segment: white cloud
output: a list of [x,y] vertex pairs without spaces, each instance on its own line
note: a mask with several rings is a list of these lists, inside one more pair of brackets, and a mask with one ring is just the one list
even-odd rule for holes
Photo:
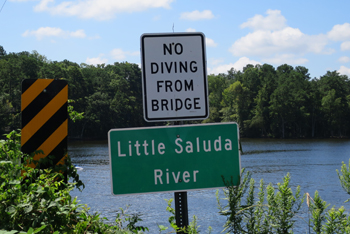
[[278,54],[271,58],[267,58],[263,59],[263,62],[268,63],[279,65],[282,64],[299,65],[307,63],[310,60],[308,60],[304,58],[297,57],[296,55],[292,54],[284,54],[280,55]]
[[217,45],[217,44],[213,39],[207,38],[206,39],[206,46],[211,47],[216,47]]
[[120,13],[129,12],[127,13],[135,12],[144,11],[150,8],[163,8],[170,9],[170,4],[173,0],[109,0],[91,0],[69,1],[63,1],[58,3],[54,0],[40,0],[40,2],[34,9],[38,12],[48,12],[53,15],[59,15],[76,16],[80,18],[89,19],[91,18],[99,20],[107,20],[113,18],[116,14]]
[[74,32],[71,32],[69,33],[71,37],[83,38],[87,36],[86,35],[84,31],[85,30],[78,30]]
[[117,60],[124,60],[126,57],[126,51],[125,53],[122,49],[116,48],[118,49],[113,49],[111,52],[112,57]]
[[347,42],[343,42],[341,45],[341,50],[343,51],[350,50],[350,41],[345,41]]
[[127,51],[123,51],[122,49],[118,48],[114,49],[110,52],[110,53],[113,59],[118,60],[116,61],[121,61],[125,60],[127,56],[139,56],[140,53],[137,51],[133,52]]
[[85,38],[86,36],[84,30],[70,31],[65,31],[60,28],[48,27],[42,27],[36,30],[29,30],[25,31],[22,35],[23,37],[34,36],[39,40],[43,39],[45,37],[51,37],[70,38]]
[[89,58],[89,56],[86,60],[86,63],[91,65],[106,64],[108,61],[109,60],[105,58],[101,58],[105,55],[101,54],[98,57],[94,58]]
[[344,67],[346,66],[341,66],[339,70],[338,71],[340,74],[350,76],[350,68]]
[[214,66],[218,65],[219,64],[224,62],[224,59],[220,58],[219,59],[215,59],[211,58],[210,60],[209,58],[209,63]]
[[203,20],[210,19],[214,18],[214,17],[213,13],[209,10],[205,10],[201,12],[200,12],[197,10],[190,12],[183,12],[180,17],[180,19],[190,20],[194,21],[199,20]]
[[255,65],[257,64],[261,64],[261,63],[250,59],[246,57],[242,57],[236,62],[227,64],[219,65],[213,68],[208,68],[208,74],[214,74],[225,73],[232,68],[233,68],[236,70],[243,70],[243,69],[247,64],[251,64]]
[[304,34],[297,28],[286,27],[285,29],[274,31],[267,31],[259,30],[249,34],[241,38],[234,42],[229,51],[236,56],[258,55],[259,56],[269,56],[276,53],[298,53],[303,54],[308,52],[317,53],[331,53],[332,51],[324,49],[327,44],[327,37],[324,35],[319,35],[311,36]]
[[[117,49],[113,49],[108,55],[103,54],[99,54],[99,56],[94,58],[87,58],[86,61],[87,64],[92,64],[94,65],[106,63],[110,60],[120,61],[124,61],[128,60],[128,57],[131,56],[139,56],[140,54],[140,52],[136,51],[135,52],[125,51],[124,50],[120,48],[115,48]],[[109,59],[105,58],[108,57],[109,57]]]
[[[248,28],[252,30],[251,32],[235,41],[229,49],[230,52],[235,56],[259,56],[261,61],[276,64],[286,63],[298,65],[306,63],[309,61],[304,56],[309,53],[318,54],[331,54],[336,51],[326,46],[329,44],[329,34],[309,35],[304,33],[298,28],[294,28],[287,25],[286,19],[279,10],[268,10],[265,15],[256,15],[245,22],[241,24],[241,28]],[[342,46],[346,49],[346,43]]]
[[196,30],[192,28],[188,28],[187,30],[186,28],[186,32],[196,32]]
[[[217,43],[212,39],[206,37],[206,46],[211,47],[216,47],[217,45]],[[196,29],[191,28],[189,28],[185,30],[187,31],[185,32],[196,32]]]
[[327,34],[329,38],[330,39],[336,41],[341,41],[350,40],[350,24],[348,23],[344,23],[343,25],[339,25],[339,24],[334,26],[331,31],[330,30]]
[[241,28],[245,28],[247,27],[256,30],[278,30],[282,29],[286,27],[286,20],[284,16],[282,15],[280,10],[272,10],[270,9],[266,11],[267,16],[265,17],[261,15],[256,15],[248,20],[248,21],[242,24],[241,23]]
[[350,61],[350,57],[344,56],[341,57],[337,60],[342,63],[346,63]]

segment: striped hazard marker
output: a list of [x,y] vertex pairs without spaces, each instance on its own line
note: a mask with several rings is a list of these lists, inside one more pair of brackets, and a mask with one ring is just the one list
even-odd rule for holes
[[[63,80],[43,79],[25,79],[22,83],[21,108],[22,116],[21,149],[23,153],[32,153],[38,150],[42,150],[44,154],[37,154],[34,156],[34,160],[38,160],[49,155],[54,155],[53,164],[63,164],[64,160],[67,156],[68,117],[67,111],[68,99],[68,86],[67,82]],[[32,163],[31,167],[35,167]]]

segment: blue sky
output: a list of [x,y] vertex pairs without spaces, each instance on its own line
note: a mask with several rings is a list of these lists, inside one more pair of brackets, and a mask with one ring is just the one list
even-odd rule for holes
[[317,1],[297,0],[247,0],[243,1],[229,0],[127,0],[86,0],[70,1],[48,0],[0,0],[0,43],[7,52],[36,51],[53,61],[69,60],[77,63],[98,64],[102,63],[111,64],[125,61],[140,64],[140,36],[144,33],[160,33],[192,31],[203,32],[206,37],[206,47],[208,74],[226,73],[232,67],[239,71],[247,64],[267,63],[276,67],[286,63],[293,66],[306,66],[312,78],[318,78],[327,72],[336,70],[350,77],[350,0]]

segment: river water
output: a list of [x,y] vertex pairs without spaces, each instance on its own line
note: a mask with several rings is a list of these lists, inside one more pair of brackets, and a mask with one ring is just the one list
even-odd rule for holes
[[[302,139],[298,140],[254,139],[241,139],[243,152],[241,156],[241,167],[251,172],[257,186],[260,179],[264,179],[265,183],[271,183],[275,185],[289,172],[291,176],[291,185],[294,192],[297,185],[301,186],[302,193],[308,192],[312,197],[317,189],[322,199],[336,207],[344,206],[349,211],[350,203],[342,203],[350,197],[341,186],[335,169],[340,169],[342,161],[348,164],[350,156],[350,139],[334,139],[318,140]],[[83,168],[79,174],[86,187],[81,193],[77,190],[72,191],[71,196],[77,196],[81,203],[86,204],[91,208],[90,213],[98,212],[103,217],[107,217],[109,221],[113,222],[119,209],[130,205],[126,213],[141,213],[143,221],[137,224],[149,227],[149,233],[159,233],[157,225],[169,226],[168,221],[169,213],[165,210],[167,205],[165,199],[174,198],[174,193],[162,193],[124,196],[111,196],[111,186],[108,147],[107,141],[88,142],[69,142],[68,151],[73,163]],[[206,233],[209,226],[213,228],[212,234],[222,232],[226,218],[218,214],[217,203],[215,195],[217,189],[208,189],[210,190],[188,191],[188,205],[190,221],[195,214],[202,233]],[[298,221],[298,228],[295,233],[306,233],[307,206],[304,202]],[[222,191],[220,190],[220,197],[223,198]]]

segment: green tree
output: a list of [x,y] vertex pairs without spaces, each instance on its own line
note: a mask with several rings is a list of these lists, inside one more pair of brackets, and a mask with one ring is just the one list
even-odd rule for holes
[[321,93],[321,111],[322,111],[327,124],[324,128],[328,136],[334,136],[336,131],[338,136],[340,136],[347,133],[348,129],[350,111],[347,98],[349,91],[349,81],[347,76],[341,75],[337,71],[330,72],[328,71],[326,75],[322,76],[319,81],[319,89]]
[[12,107],[11,103],[9,101],[8,97],[9,95],[5,93],[1,94],[0,95],[0,134],[4,134],[6,132],[5,129],[7,127],[10,125],[12,120],[13,120]]
[[311,138],[316,136],[318,131],[317,130],[322,131],[318,127],[320,123],[321,123],[323,118],[323,114],[321,111],[321,104],[322,102],[321,93],[318,87],[318,80],[314,79],[310,81],[309,89],[308,94],[309,92],[309,101],[306,105],[310,114]]
[[209,75],[208,78],[209,101],[210,114],[208,118],[202,122],[205,122],[203,123],[214,122],[220,122],[221,120],[221,111],[220,113],[221,107],[221,103],[223,96],[223,92],[228,86],[228,80],[224,77],[221,75]]
[[90,137],[92,136],[100,138],[104,138],[112,127],[113,116],[115,116],[113,112],[110,108],[110,103],[111,101],[107,93],[96,92],[83,100],[88,104],[84,112],[86,117],[81,121],[83,125],[80,137],[82,138],[85,136]]
[[6,56],[7,53],[6,52],[4,48],[2,48],[4,47],[0,45],[0,59],[1,59],[5,56]]
[[248,99],[249,91],[240,81],[236,81],[223,91],[223,98],[221,104],[223,108],[221,109],[222,115],[222,121],[225,122],[234,121],[238,123],[240,127],[240,133],[244,135],[244,122],[247,118],[247,112],[249,104],[250,104]]
[[290,66],[285,64],[277,68],[277,87],[271,95],[270,100],[270,107],[269,107],[271,116],[274,120],[275,126],[271,127],[279,129],[279,133],[275,132],[276,135],[284,138],[288,136],[294,136],[301,137],[305,136],[305,132],[304,124],[308,115],[305,104],[308,100],[308,96],[306,92],[307,83],[308,77],[294,69]]
[[251,128],[251,123],[254,116],[254,112],[252,111],[255,107],[256,103],[254,101],[261,87],[261,82],[260,73],[259,71],[261,67],[261,65],[257,65],[254,67],[253,65],[249,64],[247,66],[243,68],[243,73],[239,76],[237,78],[247,89],[246,94],[247,92],[246,99],[246,106],[244,110],[242,110],[244,118],[242,127],[244,128],[245,134],[247,136],[255,135],[258,133]]
[[49,62],[44,62],[39,72],[39,76],[40,78],[57,79],[68,79],[68,76],[67,71],[60,63],[56,61],[52,62],[48,61]]
[[273,93],[277,86],[276,81],[276,72],[273,66],[266,64],[259,67],[259,75],[261,86],[254,98],[254,106],[251,110],[252,116],[249,127],[254,128],[260,130],[260,136],[268,136],[271,123],[270,118],[270,113],[269,106],[271,94]]

